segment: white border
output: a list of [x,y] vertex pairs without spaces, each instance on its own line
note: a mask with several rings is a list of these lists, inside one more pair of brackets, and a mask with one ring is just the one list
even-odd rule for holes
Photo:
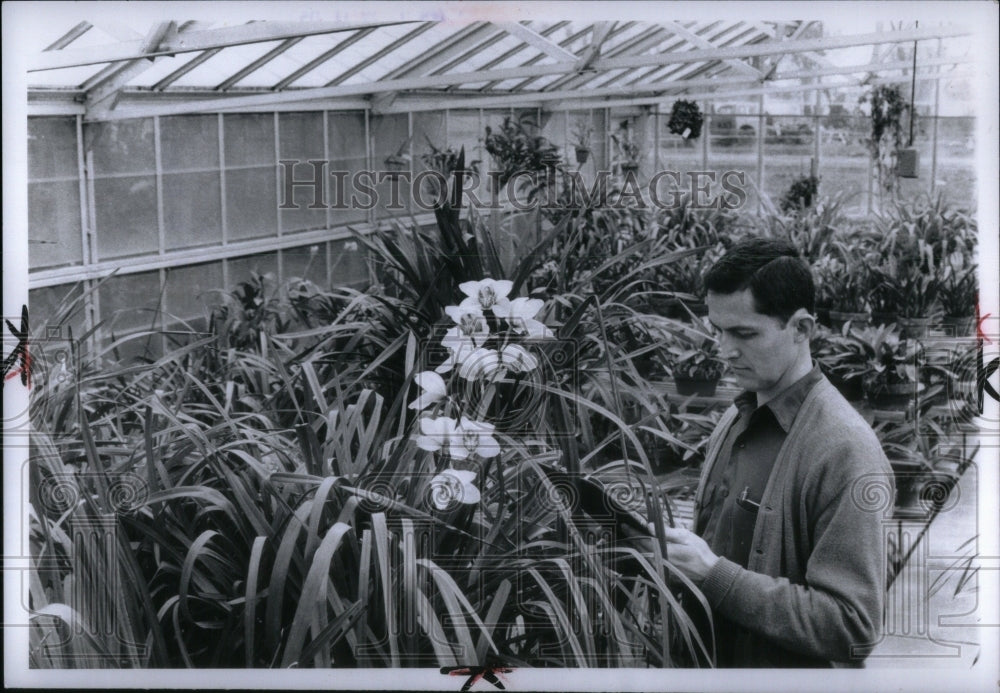
[[[979,217],[984,312],[1000,315],[998,219],[998,119],[998,17],[995,2],[866,2],[854,3],[688,3],[670,2],[584,3],[579,1],[526,3],[250,2],[239,3],[58,3],[12,2],[3,4],[3,317],[17,316],[27,299],[27,186],[26,77],[22,67],[31,47],[31,31],[52,16],[67,27],[82,19],[111,18],[146,27],[158,18],[226,19],[239,24],[248,17],[293,20],[382,19],[406,17],[463,22],[501,18],[507,21],[576,17],[645,20],[716,17],[751,18],[858,18],[859,22],[906,19],[967,21],[979,31],[974,39],[983,62],[977,67],[980,76],[977,145]],[[972,671],[920,668],[812,672],[767,670],[717,671],[609,669],[597,670],[520,670],[506,677],[507,690],[702,690],[706,691],[781,690],[978,690],[995,689],[999,678],[1000,628],[983,627],[980,662]],[[463,679],[455,679],[453,687],[436,669],[396,670],[261,671],[257,670],[30,671],[25,668],[26,632],[22,627],[4,629],[6,686],[136,687],[359,688],[375,690],[408,688],[459,689]],[[1000,542],[997,535],[1000,479],[996,449],[983,449],[979,458],[980,555],[986,559],[980,572],[980,614],[986,621],[999,622]],[[20,472],[27,450],[4,446],[4,623],[25,622],[20,603],[20,557],[24,534]],[[4,390],[4,411],[23,411],[26,404],[22,387]],[[999,421],[997,404],[987,399],[986,421]],[[475,685],[474,690],[495,690],[486,682]]]

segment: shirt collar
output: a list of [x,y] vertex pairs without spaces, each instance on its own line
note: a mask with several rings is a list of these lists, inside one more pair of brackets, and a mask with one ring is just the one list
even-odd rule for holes
[[[812,369],[804,376],[763,405],[770,409],[779,425],[787,434],[798,411],[812,387],[823,377],[818,365],[814,360]],[[734,402],[742,415],[752,413],[757,407],[757,396],[755,392],[744,391],[735,398]]]

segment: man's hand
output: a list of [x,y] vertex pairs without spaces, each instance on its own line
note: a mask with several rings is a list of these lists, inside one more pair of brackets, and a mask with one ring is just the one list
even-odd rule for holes
[[703,539],[689,530],[681,528],[671,528],[665,526],[664,530],[667,543],[667,560],[687,577],[696,582],[703,580],[719,558],[711,550]]

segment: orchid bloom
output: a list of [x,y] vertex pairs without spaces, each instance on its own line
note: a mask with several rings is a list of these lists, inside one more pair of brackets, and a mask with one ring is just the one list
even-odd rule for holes
[[427,417],[420,420],[421,435],[416,437],[416,444],[422,449],[430,451],[438,451],[447,446],[449,454],[455,459],[466,459],[473,453],[485,458],[496,456],[500,451],[499,444],[492,435],[495,429],[492,424],[471,420],[463,416],[459,423],[448,417],[431,418]]
[[444,311],[456,322],[456,327],[449,329],[441,344],[455,351],[464,343],[472,343],[474,348],[481,346],[486,340],[490,332],[487,322],[481,310],[477,307],[470,308],[457,306],[447,306]]
[[476,475],[475,471],[465,470],[446,469],[431,479],[429,486],[431,501],[438,510],[446,510],[456,502],[467,504],[474,504],[479,502],[481,497],[480,492],[472,483]]
[[420,411],[437,402],[444,398],[447,394],[446,387],[443,379],[436,372],[430,371],[424,371],[417,374],[414,379],[416,383],[422,391],[418,397],[407,406],[412,409]]
[[500,349],[499,353],[502,367],[517,373],[523,373],[533,370],[538,367],[538,362],[535,356],[518,344],[507,344]]
[[494,375],[500,367],[500,356],[496,350],[483,348],[477,348],[465,357],[460,367],[459,374],[462,378],[469,380],[474,380],[484,375],[488,377]]
[[467,296],[459,305],[460,308],[471,310],[477,309],[483,312],[491,309],[499,318],[511,303],[507,297],[513,287],[513,283],[508,280],[494,280],[487,277],[479,281],[464,282],[459,285],[459,289]]
[[497,316],[505,318],[514,330],[521,334],[526,334],[533,338],[549,338],[554,336],[551,330],[541,322],[534,318],[544,305],[544,300],[520,297],[512,300],[502,314]]

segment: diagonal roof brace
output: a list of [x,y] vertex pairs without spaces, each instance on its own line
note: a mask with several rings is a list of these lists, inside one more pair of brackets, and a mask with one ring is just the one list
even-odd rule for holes
[[[136,59],[125,64],[111,75],[88,91],[86,97],[87,117],[93,117],[114,109],[117,104],[121,91],[133,78],[150,68],[156,56],[151,55],[145,59]],[[142,41],[141,48],[143,53],[155,54],[165,40],[176,40],[178,33],[176,21],[158,23]]]

